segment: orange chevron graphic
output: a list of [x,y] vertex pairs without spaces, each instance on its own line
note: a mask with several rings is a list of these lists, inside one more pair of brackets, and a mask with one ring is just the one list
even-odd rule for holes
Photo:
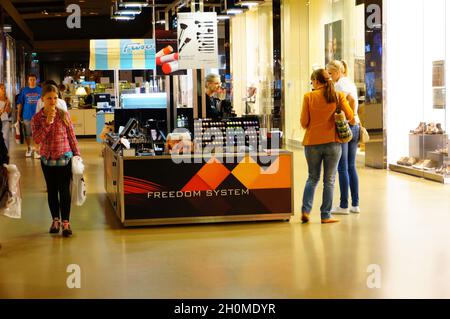
[[236,168],[231,173],[245,186],[249,189],[259,189],[282,188],[291,188],[292,183],[291,176],[292,169],[291,166],[291,158],[287,155],[281,154],[267,170],[263,170],[250,156],[246,156]]
[[215,158],[211,158],[197,173],[183,188],[183,191],[208,190],[214,190],[230,175],[230,171],[221,163]]

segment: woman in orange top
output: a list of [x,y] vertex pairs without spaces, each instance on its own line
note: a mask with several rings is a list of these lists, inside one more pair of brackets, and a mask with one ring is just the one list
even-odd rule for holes
[[338,163],[341,156],[341,150],[340,141],[336,131],[334,115],[337,107],[337,97],[339,100],[339,104],[347,119],[351,122],[354,120],[354,115],[345,97],[342,93],[337,94],[334,88],[333,82],[328,72],[322,68],[312,72],[311,79],[314,91],[304,95],[301,117],[301,125],[306,131],[303,143],[305,150],[305,155],[308,165],[308,172],[309,176],[304,190],[302,210],[302,222],[305,223],[309,222],[309,216],[312,209],[315,190],[319,181],[320,177],[322,162],[324,167],[324,182],[323,199],[321,210],[321,219],[322,223],[334,223],[339,221],[331,217],[331,214],[334,186]]

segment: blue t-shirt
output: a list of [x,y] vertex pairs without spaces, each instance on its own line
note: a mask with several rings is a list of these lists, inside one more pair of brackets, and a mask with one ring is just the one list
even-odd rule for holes
[[31,120],[34,115],[35,115],[37,103],[38,101],[41,97],[42,90],[40,87],[36,87],[32,89],[28,87],[24,87],[26,88],[23,88],[19,96],[18,102],[17,103],[22,105],[23,119],[26,120]]

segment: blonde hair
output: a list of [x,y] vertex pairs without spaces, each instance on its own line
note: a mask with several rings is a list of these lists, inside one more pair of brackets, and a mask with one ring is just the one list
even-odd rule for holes
[[218,81],[220,82],[221,80],[219,75],[215,74],[208,74],[205,79],[205,82],[208,83],[208,82],[210,83]]
[[348,65],[346,61],[342,60],[341,61],[337,60],[333,60],[328,63],[326,67],[328,69],[332,69],[338,71],[344,76],[348,76]]

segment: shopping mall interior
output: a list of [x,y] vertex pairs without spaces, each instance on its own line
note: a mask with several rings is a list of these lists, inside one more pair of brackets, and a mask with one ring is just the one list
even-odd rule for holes
[[[0,299],[335,299],[450,298],[450,232],[450,159],[448,155],[450,113],[445,111],[450,77],[445,61],[450,52],[450,4],[443,0],[182,0],[5,0],[0,2],[0,86],[4,85],[5,99],[0,88],[0,103],[3,141],[10,166],[0,172],[0,222]],[[348,78],[355,88],[356,97],[347,97],[368,137],[334,144],[354,144],[356,168],[359,179],[359,204],[350,204],[351,213],[333,214],[341,201],[342,178],[335,163],[332,218],[323,216],[326,187],[319,180],[308,223],[303,221],[305,186],[312,173],[307,141],[312,128],[302,126],[306,98],[316,89],[311,73],[329,66],[331,61],[346,61]],[[87,191],[72,191],[70,211],[71,236],[59,230],[51,234],[50,191],[46,166],[54,165],[46,157],[51,134],[40,140],[36,122],[41,118],[49,128],[65,121],[47,118],[52,105],[58,114],[67,114],[72,124],[63,133],[71,151],[65,165],[72,165],[77,154],[69,135],[75,135],[84,167],[78,181]],[[29,136],[26,123],[24,88],[30,88],[30,74],[43,89],[42,110],[32,111]],[[49,80],[57,86],[54,105],[44,99]],[[13,164],[20,173],[20,180],[12,184]],[[27,136],[37,140],[28,147]],[[323,223],[335,217],[339,222]],[[337,135],[333,118],[333,135]]]

